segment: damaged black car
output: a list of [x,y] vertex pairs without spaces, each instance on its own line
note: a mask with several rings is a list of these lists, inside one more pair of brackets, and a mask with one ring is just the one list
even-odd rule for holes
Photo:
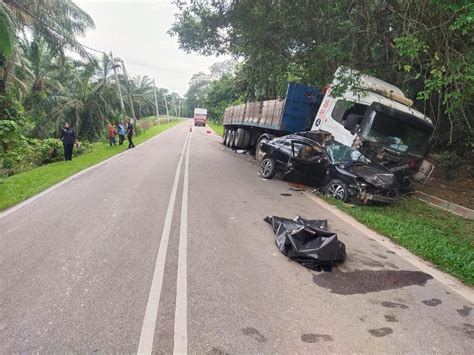
[[316,187],[325,195],[345,202],[355,200],[364,203],[371,201],[385,203],[394,203],[398,201],[399,193],[399,184],[394,174],[381,164],[371,161],[365,157],[357,150],[339,143],[331,139],[327,140],[324,134],[317,132],[304,132],[281,137],[262,143],[259,148],[262,155],[259,171],[261,176],[266,179],[272,179],[278,171],[283,173],[285,179]]

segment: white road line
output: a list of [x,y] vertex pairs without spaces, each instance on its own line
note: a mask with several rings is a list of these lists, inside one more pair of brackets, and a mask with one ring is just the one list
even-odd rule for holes
[[188,142],[185,164],[183,190],[181,210],[180,232],[177,277],[176,306],[175,312],[174,335],[174,354],[187,354],[187,346],[188,342],[187,337],[187,223],[188,201],[189,167],[189,156],[191,141],[191,136]]
[[146,308],[142,327],[140,337],[138,349],[138,354],[151,354],[153,346],[153,341],[160,300],[165,264],[172,219],[176,197],[182,162],[186,146],[189,140],[190,134],[188,134],[182,149],[175,176],[167,211],[160,243],[155,265],[153,277]]

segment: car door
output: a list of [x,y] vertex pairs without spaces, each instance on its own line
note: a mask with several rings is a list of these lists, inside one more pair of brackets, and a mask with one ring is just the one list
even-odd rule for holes
[[311,186],[319,187],[322,183],[327,170],[328,163],[326,158],[324,148],[305,142],[295,140],[291,142],[292,148],[291,166],[294,174],[299,177],[307,184]]
[[290,159],[292,155],[292,151],[291,140],[287,138],[283,137],[278,141],[278,145],[273,154],[274,159],[280,164],[283,166],[287,166]]

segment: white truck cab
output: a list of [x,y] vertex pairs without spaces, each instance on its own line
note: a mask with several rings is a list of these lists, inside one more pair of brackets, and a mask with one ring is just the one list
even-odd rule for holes
[[[312,130],[323,130],[332,134],[335,140],[345,145],[358,148],[366,155],[380,158],[393,172],[411,169],[410,175],[414,175],[412,170],[423,169],[421,180],[427,180],[433,169],[433,165],[423,160],[430,150],[430,139],[434,128],[431,120],[420,112],[412,108],[413,102],[398,88],[377,78],[361,74],[354,70],[340,68],[336,71],[335,78],[327,90],[312,126]],[[338,97],[333,97],[330,90],[339,83],[338,79],[341,75],[341,70],[345,70],[342,75],[354,75],[357,79],[357,90],[348,90]]]

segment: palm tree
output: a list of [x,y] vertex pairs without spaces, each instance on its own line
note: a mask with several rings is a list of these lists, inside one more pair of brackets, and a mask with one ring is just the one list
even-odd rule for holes
[[4,92],[9,79],[13,71],[15,59],[15,46],[18,41],[18,37],[27,29],[33,33],[34,37],[39,36],[43,37],[50,47],[60,52],[67,48],[78,53],[83,57],[91,57],[81,44],[77,41],[76,36],[85,34],[86,30],[94,27],[94,23],[91,17],[70,0],[0,0],[0,65],[4,71],[1,79],[0,77],[0,93]]

